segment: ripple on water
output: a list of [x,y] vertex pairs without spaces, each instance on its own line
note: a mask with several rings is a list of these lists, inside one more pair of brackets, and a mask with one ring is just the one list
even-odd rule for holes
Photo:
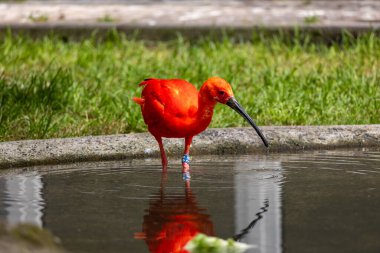
[[339,171],[359,175],[365,175],[369,173],[380,174],[380,153],[376,152],[350,151],[332,151],[328,152],[324,151],[325,152],[316,152],[290,158],[283,167],[287,169],[313,169],[322,170]]
[[[63,240],[64,246],[71,252],[147,252],[157,246],[157,238],[163,239],[172,229],[176,231],[190,225],[208,233],[224,238],[243,235],[241,239],[248,243],[258,245],[254,252],[281,252],[283,244],[291,252],[312,247],[319,252],[336,252],[340,250],[355,249],[357,244],[379,249],[377,242],[366,238],[380,238],[378,212],[380,195],[378,187],[380,183],[380,152],[349,150],[336,151],[322,151],[291,154],[276,154],[212,157],[194,156],[191,166],[191,180],[188,185],[182,180],[181,165],[178,160],[172,159],[166,176],[161,173],[160,159],[103,162],[99,163],[83,163],[28,169],[29,172],[2,173],[0,177],[0,206],[8,208],[0,211],[0,218],[10,221],[26,220],[45,226]],[[265,209],[263,216],[256,224],[257,213]],[[352,242],[348,238],[356,238],[357,242]],[[134,235],[141,239],[136,241]],[[338,243],[340,248],[334,248]]]

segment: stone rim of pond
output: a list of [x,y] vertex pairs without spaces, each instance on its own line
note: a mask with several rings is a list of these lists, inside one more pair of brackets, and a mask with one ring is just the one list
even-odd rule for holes
[[[272,146],[267,150],[253,129],[248,127],[242,128],[228,128],[208,129],[194,138],[191,153],[193,155],[254,154],[252,153],[284,152],[305,150],[364,147],[380,147],[380,124],[368,125],[304,126],[266,126],[260,127]],[[98,136],[90,136],[74,138],[62,138],[39,140],[29,140],[6,142],[0,143],[0,169],[36,165],[70,163],[86,161],[99,161],[154,157],[159,157],[159,150],[155,139],[148,133],[133,133],[133,134]],[[164,139],[165,147],[169,156],[180,156],[183,150],[183,139]]]

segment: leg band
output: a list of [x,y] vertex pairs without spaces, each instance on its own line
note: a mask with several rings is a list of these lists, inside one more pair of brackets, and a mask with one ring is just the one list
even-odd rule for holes
[[184,154],[182,160],[182,164],[183,170],[182,168],[183,176],[183,180],[187,181],[191,179],[189,168],[190,158],[189,154]]
[[190,158],[189,154],[184,154],[182,159],[182,163],[185,163],[189,164],[190,162]]

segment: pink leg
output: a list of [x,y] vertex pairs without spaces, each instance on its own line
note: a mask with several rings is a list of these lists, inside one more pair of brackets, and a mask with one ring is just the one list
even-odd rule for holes
[[165,173],[167,169],[168,162],[165,152],[164,147],[162,141],[162,137],[158,136],[155,136],[156,139],[159,145],[161,157],[162,163],[162,169]]
[[188,154],[189,156],[190,147],[192,142],[193,136],[189,137],[186,137],[185,140],[185,147],[184,154]]
[[190,174],[189,172],[190,168],[189,164],[190,160],[190,158],[189,154],[190,148],[192,141],[193,136],[189,137],[186,137],[185,140],[185,147],[184,154],[182,160],[182,170],[184,179],[186,180],[190,179]]

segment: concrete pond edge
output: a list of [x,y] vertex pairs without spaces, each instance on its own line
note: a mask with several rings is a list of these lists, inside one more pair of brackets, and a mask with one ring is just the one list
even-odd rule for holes
[[[276,152],[285,152],[305,150],[322,149],[369,147],[380,147],[380,124],[372,125],[347,125],[325,126],[264,126],[260,128],[271,144],[269,149],[266,149],[254,130],[248,127],[242,128],[230,128],[208,129],[194,138],[191,150],[191,155],[208,155],[241,154]],[[101,136],[90,136],[74,138],[63,138],[40,140],[29,140],[6,142],[0,143],[0,169],[38,165],[71,163],[90,161],[98,161],[132,159],[136,158],[159,157],[159,150],[155,139],[148,133],[134,133],[132,134]],[[183,139],[164,139],[164,143],[168,156],[181,156],[184,143]]]

